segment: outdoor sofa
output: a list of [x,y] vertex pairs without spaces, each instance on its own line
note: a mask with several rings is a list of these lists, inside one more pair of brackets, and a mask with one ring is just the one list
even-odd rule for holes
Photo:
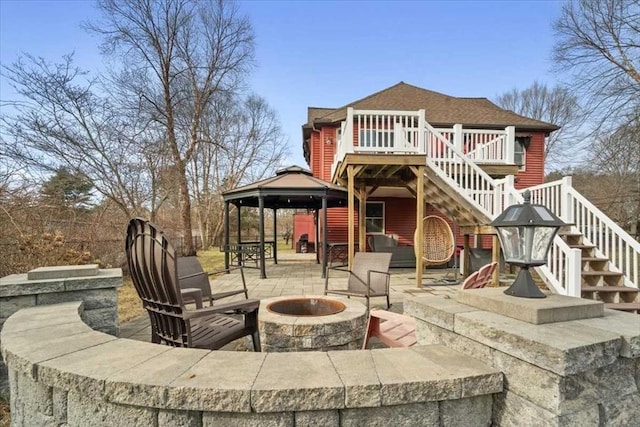
[[393,237],[382,234],[368,235],[368,243],[372,252],[384,252],[391,253],[392,255],[390,267],[394,267],[415,268],[416,260],[413,246],[405,245],[398,245],[398,241]]

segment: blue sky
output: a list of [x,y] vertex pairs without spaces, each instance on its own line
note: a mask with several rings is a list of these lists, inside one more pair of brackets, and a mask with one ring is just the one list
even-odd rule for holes
[[[306,122],[307,106],[338,107],[402,81],[453,96],[492,98],[515,87],[525,88],[536,80],[551,84],[556,83],[556,76],[550,70],[553,41],[552,22],[559,15],[562,3],[557,1],[266,1],[244,0],[238,5],[250,18],[256,34],[256,68],[249,83],[254,92],[264,97],[279,114],[286,143],[290,146],[291,156],[288,163],[306,166],[302,155],[301,125]],[[92,1],[0,0],[0,64],[11,64],[22,51],[54,61],[73,51],[78,66],[90,70],[98,70],[103,66],[98,48],[99,40],[80,28],[81,22],[97,15]],[[3,81],[0,87],[0,100],[12,98],[11,91]]]

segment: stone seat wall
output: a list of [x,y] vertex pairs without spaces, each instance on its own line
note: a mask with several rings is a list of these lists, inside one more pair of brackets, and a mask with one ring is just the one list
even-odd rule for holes
[[[417,319],[416,332],[419,344],[440,344],[482,360],[505,374],[505,390],[494,398],[494,426],[574,426],[578,427],[640,426],[640,315],[605,309],[600,317],[565,320],[583,310],[584,300],[556,295],[545,299],[508,298],[499,288],[459,291],[457,300],[434,296],[422,296],[405,301],[405,311]],[[486,297],[508,315],[485,310],[462,302],[477,302]],[[577,304],[567,310],[546,310],[557,301]],[[523,321],[529,309],[540,316],[535,320]]]
[[0,337],[2,355],[9,369],[12,424],[17,425],[120,426],[124,425],[191,426],[305,426],[393,425],[398,426],[478,426],[491,424],[493,395],[502,391],[502,373],[474,359],[440,345],[418,346],[407,349],[394,349],[293,353],[274,353],[232,352],[177,348],[118,338],[92,329],[81,320],[83,305],[80,301],[22,309],[5,321]]
[[[0,330],[5,321],[18,310],[29,307],[73,301],[83,301],[84,307],[82,314],[82,320],[92,328],[115,336],[119,335],[119,329],[117,309],[117,288],[122,285],[122,272],[120,268],[104,269],[99,269],[96,264],[88,265],[42,267],[23,274],[14,274],[0,278]],[[9,391],[7,369],[0,358],[0,396],[8,396]]]

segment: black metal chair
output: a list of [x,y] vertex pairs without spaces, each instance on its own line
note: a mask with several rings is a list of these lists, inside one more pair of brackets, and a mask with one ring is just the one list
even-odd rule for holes
[[209,272],[205,272],[196,256],[177,257],[178,280],[182,293],[183,303],[195,302],[198,309],[203,306],[203,300],[207,299],[211,307],[215,301],[240,294],[244,294],[246,300],[248,297],[248,291],[242,266],[234,267],[230,267],[230,270],[239,269],[242,281],[242,289],[238,289],[222,292],[212,293],[211,284],[208,278],[212,275],[226,273],[228,270],[222,270]]
[[152,330],[152,342],[177,347],[190,347],[216,350],[237,339],[248,335],[252,337],[254,351],[261,351],[258,327],[258,318],[259,300],[252,299],[193,310],[185,309],[179,284],[175,250],[162,231],[152,223],[140,218],[130,219],[128,228],[125,248],[130,272],[134,286],[149,316]]

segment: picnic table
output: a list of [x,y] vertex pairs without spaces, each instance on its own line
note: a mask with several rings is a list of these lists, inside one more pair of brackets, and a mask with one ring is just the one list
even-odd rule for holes
[[[338,266],[343,266],[348,264],[348,242],[333,242],[327,244],[327,264],[329,268],[332,268],[334,263],[339,263]],[[358,251],[358,245],[356,242],[355,247],[355,251]]]
[[[234,244],[224,245],[220,247],[220,252],[226,252],[230,254],[230,263],[236,262],[245,267],[254,268],[254,267],[246,265],[249,262],[255,262],[255,268],[259,268],[260,262],[260,242],[256,241],[248,241]],[[264,259],[273,258],[275,241],[264,241]]]

